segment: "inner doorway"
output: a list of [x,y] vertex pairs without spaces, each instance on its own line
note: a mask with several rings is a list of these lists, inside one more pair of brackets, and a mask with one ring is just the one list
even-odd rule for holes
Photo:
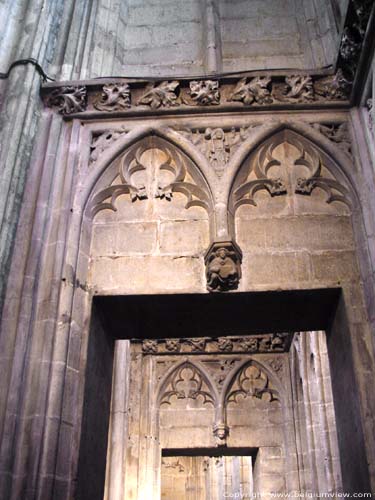
[[251,498],[254,492],[253,483],[253,454],[238,455],[238,451],[212,449],[203,451],[198,449],[187,455],[172,455],[163,449],[161,468],[161,500],[220,500],[224,498]]
[[[319,387],[300,384],[305,375],[300,370],[302,365],[311,373],[324,368],[313,352],[306,351],[301,366],[297,363],[301,341],[294,342],[298,335],[295,330],[266,334],[277,325],[290,327],[293,322],[303,331],[309,325],[328,331],[328,349],[336,333],[335,316],[339,290],[265,293],[239,293],[218,297],[206,296],[106,297],[96,301],[96,313],[102,325],[90,333],[92,337],[108,332],[115,338],[113,384],[105,386],[112,396],[109,427],[106,472],[102,470],[94,477],[102,479],[103,493],[88,497],[83,494],[78,498],[89,499],[151,498],[158,500],[166,487],[168,474],[163,473],[162,450],[179,450],[168,457],[188,457],[184,469],[188,470],[208,459],[190,457],[212,457],[212,452],[191,452],[198,448],[215,449],[258,448],[256,463],[252,458],[253,490],[256,486],[255,470],[259,478],[258,484],[264,485],[267,476],[280,492],[304,490],[307,484],[322,484],[322,465],[326,452],[336,463],[330,471],[331,476],[321,490],[326,491],[330,484],[339,484],[339,478],[333,471],[339,469],[338,453],[333,453],[332,428],[327,434],[326,448],[320,456],[312,452],[320,437],[304,430],[302,423],[306,426],[306,402],[314,402]],[[87,477],[85,470],[96,467],[91,445],[105,436],[91,431],[82,434],[92,439],[81,440],[81,454],[92,458],[81,469],[79,476]],[[96,408],[96,420],[100,419],[100,413],[107,410],[99,404]],[[301,317],[295,309],[305,303],[310,298]],[[235,453],[227,462],[247,454]],[[347,432],[339,446],[346,448]],[[227,456],[223,452],[214,457]],[[299,338],[308,338],[304,332]],[[340,311],[341,329],[343,315]]]

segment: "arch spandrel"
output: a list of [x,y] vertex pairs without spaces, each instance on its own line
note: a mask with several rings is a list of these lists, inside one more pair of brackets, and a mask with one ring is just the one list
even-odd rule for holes
[[[212,192],[212,182],[210,182],[211,173],[207,162],[202,154],[197,150],[182,136],[171,129],[167,128],[159,128],[155,129],[148,126],[144,126],[128,131],[110,135],[117,138],[115,140],[111,139],[109,144],[104,149],[97,145],[93,151],[93,144],[97,144],[95,140],[91,143],[91,155],[88,160],[88,166],[84,168],[78,191],[80,199],[76,199],[75,204],[78,210],[86,210],[88,205],[94,194],[100,187],[102,182],[107,185],[111,178],[111,171],[116,160],[121,157],[134,147],[137,143],[141,144],[143,142],[151,147],[153,143],[158,143],[163,148],[168,147],[177,154],[180,154],[189,164],[189,171],[200,185],[209,194],[211,208],[213,195]],[[100,133],[108,135],[108,131]]]
[[[283,124],[276,127],[268,127],[257,133],[244,143],[233,159],[229,168],[231,177],[228,193],[228,205],[229,213],[233,217],[236,210],[241,204],[245,203],[255,206],[254,193],[267,190],[271,198],[288,194],[288,188],[293,190],[297,195],[309,195],[317,188],[327,191],[326,202],[331,203],[336,201],[341,202],[352,208],[356,203],[357,196],[352,179],[353,161],[348,153],[343,151],[315,129],[305,124]],[[276,175],[270,175],[272,167],[281,166],[281,162],[274,154],[277,147],[282,144],[290,144],[299,152],[293,162],[295,167],[305,167],[309,169],[296,180],[293,186],[287,186],[286,178]],[[254,175],[250,176],[253,171]]]

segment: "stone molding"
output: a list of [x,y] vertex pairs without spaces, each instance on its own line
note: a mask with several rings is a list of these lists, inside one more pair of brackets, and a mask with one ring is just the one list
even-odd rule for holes
[[249,336],[230,336],[214,338],[209,337],[193,338],[153,339],[146,339],[141,342],[142,354],[175,355],[198,354],[214,354],[277,353],[288,352],[293,334],[289,333],[278,333],[276,334],[257,334]]
[[284,109],[296,105],[300,108],[329,107],[348,105],[351,88],[351,83],[340,69],[334,74],[324,74],[310,75],[302,73],[279,76],[267,74],[259,75],[249,74],[249,76],[238,79],[226,77],[209,80],[162,80],[151,83],[149,81],[123,78],[74,82],[48,83],[42,85],[41,93],[46,105],[55,109],[64,116],[69,117],[97,114],[148,114],[157,112],[178,113],[200,109],[207,111],[274,108]]

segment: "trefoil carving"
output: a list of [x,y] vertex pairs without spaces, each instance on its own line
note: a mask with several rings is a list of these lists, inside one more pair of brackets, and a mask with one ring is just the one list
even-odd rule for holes
[[130,101],[130,91],[128,83],[110,83],[103,86],[101,95],[98,99],[94,101],[94,107],[99,110],[108,112],[115,111],[120,111],[129,108],[131,104]]
[[221,292],[233,290],[238,287],[241,276],[241,271],[242,253],[237,244],[231,241],[226,241],[224,242],[216,242],[211,245],[205,257],[206,268],[207,290],[211,292]]
[[178,106],[177,97],[176,91],[179,85],[179,81],[164,81],[157,85],[155,84],[151,86],[139,100],[137,104],[150,106],[152,109],[156,109],[162,107]]
[[237,375],[227,395],[226,399],[227,403],[238,403],[240,397],[247,398],[255,398],[266,402],[270,402],[278,400],[277,392],[270,388],[269,380],[267,374],[257,366],[250,364],[242,368]]
[[202,375],[198,369],[193,365],[189,363],[185,363],[176,370],[173,374],[161,396],[160,404],[171,404],[171,398],[175,397],[178,399],[191,399],[195,400],[201,398],[203,404],[209,403],[214,405],[214,398],[211,394],[207,385],[204,380]]
[[49,97],[47,102],[49,106],[53,107],[57,107],[59,113],[63,115],[67,115],[75,113],[85,111],[87,104],[87,90],[85,86],[66,86],[62,87],[59,87],[52,91]]

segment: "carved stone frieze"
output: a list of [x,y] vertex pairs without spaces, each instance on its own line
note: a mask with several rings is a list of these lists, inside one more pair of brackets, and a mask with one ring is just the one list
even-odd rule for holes
[[219,82],[212,80],[205,80],[203,81],[191,81],[189,85],[190,87],[190,99],[185,101],[186,104],[192,104],[204,106],[215,105],[220,105],[220,97]]
[[287,188],[285,180],[279,177],[270,177],[268,173],[270,168],[276,165],[281,165],[280,161],[273,157],[274,144],[267,145],[266,143],[257,153],[254,165],[254,170],[255,178],[248,180],[235,189],[233,196],[235,209],[244,204],[248,204],[256,206],[256,202],[254,196],[259,190],[266,190],[272,197],[287,194]]
[[199,370],[193,365],[189,363],[185,363],[176,370],[171,376],[167,384],[160,397],[160,405],[166,404],[170,405],[173,397],[180,399],[191,399],[195,400],[199,398],[203,404],[209,403],[214,405],[214,398],[205,382],[203,377]]
[[269,381],[267,374],[257,366],[250,364],[240,370],[226,397],[227,403],[238,403],[240,397],[247,398],[255,398],[270,402],[278,400],[277,392],[270,388]]
[[241,271],[242,253],[238,245],[231,241],[226,241],[224,242],[214,242],[207,251],[205,258],[206,269],[207,289],[211,292],[221,292],[237,289],[241,276]]
[[[117,112],[122,114],[148,114],[157,109],[166,112],[173,107],[173,113],[186,112],[186,106],[202,107],[212,111],[218,107],[242,108],[244,106],[257,108],[264,106],[275,108],[296,104],[313,108],[315,103],[320,106],[324,101],[343,101],[349,99],[353,78],[352,73],[339,68],[336,74],[316,75],[299,74],[301,75],[273,76],[266,75],[253,77],[244,77],[236,81],[231,78],[220,78],[220,85],[218,80],[178,80],[155,82],[127,80],[127,79],[108,80],[98,88],[98,83],[85,82],[85,86],[68,85],[60,86],[50,83],[42,85],[42,94],[48,106],[56,107],[60,113],[67,116],[88,111]],[[344,55],[350,49],[343,49]]]
[[207,128],[203,130],[195,129],[190,130],[188,129],[178,130],[182,134],[188,139],[204,154],[212,166],[217,176],[221,178],[225,171],[226,166],[232,155],[245,139],[248,138],[257,126],[253,126],[236,128],[232,127],[229,131],[221,128]]
[[339,148],[349,155],[351,155],[351,140],[348,128],[347,121],[339,124],[332,124],[328,125],[319,123],[314,123],[313,127],[334,143],[336,143]]
[[114,111],[120,111],[129,108],[131,104],[130,101],[130,89],[128,83],[111,83],[104,85],[102,89],[102,93],[97,100],[93,104],[95,108],[101,111],[105,111],[109,112]]
[[122,129],[118,130],[107,130],[98,134],[94,134],[92,137],[92,140],[90,148],[90,156],[89,160],[91,164],[97,161],[102,153],[104,151],[118,139],[123,136],[127,133],[127,129]]
[[269,89],[271,81],[271,77],[266,76],[264,77],[256,77],[248,81],[248,78],[245,77],[239,80],[230,96],[229,97],[229,101],[238,101],[242,102],[247,105],[249,105],[255,102],[259,104],[268,104],[272,102],[273,98],[271,97],[271,93]]
[[[248,336],[230,336],[215,338],[204,337],[196,338],[152,339],[147,339],[142,341],[142,352],[146,354],[171,355],[202,354],[237,354],[270,353],[279,353],[288,352],[292,336],[292,333],[279,333],[275,334],[259,334]],[[231,365],[232,361],[225,359],[219,371],[224,372]]]
[[65,86],[54,89],[48,97],[47,104],[52,107],[56,107],[59,113],[63,115],[67,115],[80,112],[85,111],[87,104],[87,90],[85,86]]
[[151,107],[152,109],[156,109],[162,106],[165,107],[178,106],[176,90],[179,85],[179,81],[165,81],[158,84],[153,84],[144,94],[138,101],[138,105],[146,105]]

